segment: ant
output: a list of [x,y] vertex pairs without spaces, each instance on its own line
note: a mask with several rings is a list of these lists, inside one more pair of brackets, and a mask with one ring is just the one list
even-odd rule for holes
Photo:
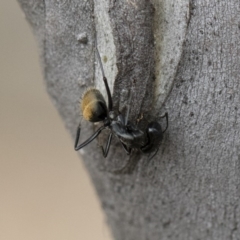
[[[139,129],[138,127],[128,120],[130,108],[130,103],[127,107],[127,112],[125,117],[120,111],[116,117],[113,110],[113,105],[112,98],[108,84],[106,76],[105,76],[101,59],[97,46],[97,42],[95,39],[95,45],[97,56],[99,62],[108,98],[108,108],[104,98],[100,91],[96,88],[92,88],[88,90],[84,93],[82,101],[80,106],[84,119],[93,123],[102,121],[103,125],[90,137],[85,141],[82,144],[78,145],[81,129],[81,122],[78,126],[76,136],[74,148],[77,151],[84,147],[94,140],[103,130],[107,128],[111,130],[106,144],[105,149],[101,146],[102,152],[104,157],[107,157],[111,143],[112,138],[113,134],[118,137],[119,140],[127,154],[130,155],[133,148],[140,149],[144,153],[150,153],[155,150],[154,154],[148,159],[152,159],[157,153],[161,142],[163,138],[163,133],[167,130],[168,126],[168,112],[159,118],[166,118],[166,127],[164,131],[162,130],[161,126],[158,122],[154,121],[150,122],[147,126],[145,132]],[[131,103],[132,94],[130,94],[130,101]]]

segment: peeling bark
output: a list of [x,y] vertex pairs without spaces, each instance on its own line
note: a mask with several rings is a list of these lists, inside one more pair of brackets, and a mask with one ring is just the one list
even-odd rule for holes
[[[159,120],[160,113],[168,110],[170,123],[158,155],[149,162],[146,156],[140,155],[139,162],[131,175],[115,175],[111,171],[125,165],[127,157],[117,141],[111,146],[108,158],[104,160],[96,141],[85,147],[82,156],[95,186],[115,239],[121,240],[198,239],[239,239],[240,233],[239,221],[240,183],[239,127],[240,99],[238,92],[240,71],[240,9],[239,0],[220,1],[194,0],[190,1],[144,0],[109,1],[92,1],[64,0],[60,1],[38,0],[18,0],[39,42],[43,68],[47,89],[73,138],[80,119],[78,107],[78,102],[82,92],[89,86],[96,85],[102,89],[101,73],[95,59],[94,42],[97,34],[99,50],[103,60],[105,71],[110,83],[114,98],[114,107],[123,109],[128,102],[129,89],[134,91],[131,113],[131,119],[137,119],[142,112],[145,119]],[[93,130],[92,124],[84,123],[82,136],[89,136]],[[82,42],[82,36],[86,37],[88,41]],[[131,84],[134,79],[133,88]]]

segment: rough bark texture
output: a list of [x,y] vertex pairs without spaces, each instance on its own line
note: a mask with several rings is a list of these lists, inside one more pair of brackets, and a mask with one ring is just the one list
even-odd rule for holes
[[[109,157],[104,159],[95,141],[84,148],[83,157],[97,191],[115,239],[122,240],[150,240],[169,239],[173,240],[200,239],[240,239],[240,190],[240,145],[239,134],[240,96],[238,92],[240,71],[240,9],[239,0],[219,1],[202,0],[189,2],[185,1],[159,1],[136,0],[116,1],[94,1],[64,0],[60,1],[42,0],[19,0],[20,4],[33,28],[39,43],[47,89],[73,138],[79,121],[78,102],[82,92],[89,86],[101,84],[101,76],[95,65],[94,40],[97,31],[101,55],[105,55],[100,46],[114,48],[115,66],[106,67],[106,76],[116,76],[115,84],[110,88],[114,90],[114,108],[126,105],[132,80],[135,80],[131,119],[136,118],[143,113],[157,120],[160,112],[168,111],[170,120],[168,129],[158,155],[150,163],[144,155],[131,175],[116,175],[110,172],[124,165],[126,156],[117,141],[111,146]],[[93,130],[92,125],[84,122],[83,138],[89,136]],[[179,39],[172,48],[167,43],[166,36],[174,36],[175,32]],[[101,13],[95,11],[102,8],[108,36],[103,37],[105,31],[101,27]],[[169,79],[168,84],[158,84],[163,71]],[[82,41],[81,34],[86,34],[88,40],[87,44]],[[175,16],[178,21],[169,21],[171,13]],[[157,30],[158,19],[164,27]],[[153,115],[149,106],[157,106]],[[157,92],[154,99],[152,92],[154,87]],[[155,103],[157,97],[161,98],[160,104]],[[158,96],[165,89],[164,97]],[[155,35],[155,50],[152,42]],[[103,40],[109,39],[109,44]],[[108,55],[102,58],[108,60]],[[190,8],[190,17],[187,15]],[[159,13],[161,8],[163,16]],[[161,58],[162,54],[167,57]]]

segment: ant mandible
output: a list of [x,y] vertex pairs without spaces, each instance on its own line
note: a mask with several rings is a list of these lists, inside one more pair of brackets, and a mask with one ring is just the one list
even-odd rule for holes
[[[111,130],[104,150],[101,145],[102,152],[104,157],[107,157],[111,143],[112,138],[113,134],[119,139],[124,149],[128,155],[131,153],[132,149],[140,149],[144,153],[150,153],[154,151],[153,155],[148,159],[152,159],[157,153],[161,142],[163,138],[163,133],[167,130],[168,126],[168,112],[159,118],[166,117],[166,127],[164,131],[162,131],[161,125],[155,121],[150,122],[147,126],[145,132],[139,129],[138,127],[128,120],[130,108],[130,103],[127,107],[127,113],[125,117],[120,111],[116,117],[113,110],[113,105],[112,98],[108,84],[106,76],[105,76],[101,59],[97,46],[97,40],[95,40],[95,45],[98,61],[99,61],[104,83],[106,90],[108,98],[108,108],[104,98],[100,91],[96,88],[92,88],[88,90],[84,93],[82,101],[80,106],[84,119],[93,123],[102,121],[103,125],[90,137],[85,141],[82,144],[78,145],[81,129],[81,121],[79,124],[76,135],[75,143],[74,147],[76,151],[80,150],[94,140],[103,130],[107,128]],[[130,96],[130,101],[131,103],[132,94]]]

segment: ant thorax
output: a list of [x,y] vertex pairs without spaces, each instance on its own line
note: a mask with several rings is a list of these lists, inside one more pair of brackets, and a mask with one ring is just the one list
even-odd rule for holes
[[118,137],[120,141],[130,148],[139,148],[144,145],[145,145],[146,141],[146,136],[145,132],[142,131],[136,126],[131,122],[127,120],[127,119],[124,115],[120,114],[115,118],[117,119],[113,120],[110,126],[110,128],[116,137]]

